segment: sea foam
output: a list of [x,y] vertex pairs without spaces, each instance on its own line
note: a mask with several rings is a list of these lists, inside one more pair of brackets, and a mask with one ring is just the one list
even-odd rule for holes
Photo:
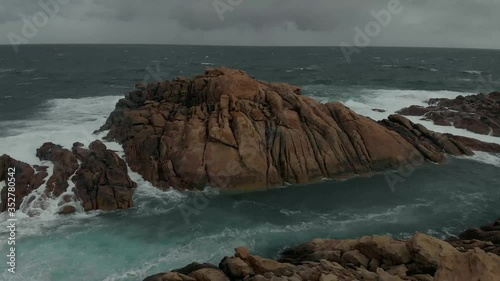
[[[471,95],[475,93],[468,93],[449,91],[434,91],[412,90],[387,90],[381,89],[379,90],[365,89],[359,97],[350,99],[343,101],[345,105],[358,113],[369,117],[375,120],[381,120],[403,108],[413,105],[429,106],[427,101],[432,98],[446,98],[453,99],[460,95],[464,96]],[[405,116],[414,123],[419,123],[431,130],[443,133],[448,133],[468,137],[475,138],[485,142],[495,143],[500,144],[500,138],[491,136],[478,134],[462,129],[457,128],[450,126],[443,126],[435,125],[433,121],[421,120],[423,116]],[[377,112],[372,110],[374,109],[382,109],[387,112]]]

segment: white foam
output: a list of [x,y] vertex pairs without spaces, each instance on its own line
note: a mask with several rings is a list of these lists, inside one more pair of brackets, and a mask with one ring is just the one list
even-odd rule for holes
[[[432,98],[446,98],[453,99],[460,95],[464,96],[476,94],[474,93],[447,91],[404,90],[390,89],[362,89],[356,92],[350,93],[336,93],[334,89],[322,89],[323,93],[321,97],[312,96],[323,103],[335,100],[336,99],[357,113],[371,118],[378,121],[384,119],[402,109],[413,105],[428,106],[427,101]],[[473,138],[486,142],[500,144],[500,138],[489,135],[484,135],[478,134],[451,126],[443,126],[435,125],[433,121],[421,120],[422,116],[404,116],[415,123],[419,123],[431,130],[442,133],[446,133]],[[473,157],[464,157],[467,159],[497,166],[500,161],[500,156],[481,152],[477,152]],[[374,111],[373,109],[381,109],[386,111],[384,112]]]
[[147,201],[145,202],[139,202],[138,207],[144,204],[150,199],[160,200],[165,205],[169,202],[179,202],[183,199],[187,197],[187,195],[180,192],[171,188],[165,191],[155,187],[149,182],[145,180],[141,175],[133,171],[128,168],[128,173],[132,180],[136,182],[138,186],[134,194],[135,199],[140,197],[141,201]]
[[463,71],[464,73],[477,75],[481,75],[482,73],[482,71],[470,70],[466,70],[468,71]]
[[[47,194],[47,185],[45,184],[26,196],[20,206],[19,211],[23,214],[19,214],[22,216],[26,215],[30,217],[38,217],[38,219],[47,221],[54,220],[57,214],[66,206],[72,206],[75,210],[76,213],[84,213],[84,208],[74,193],[75,184],[70,180],[68,180],[68,186],[65,192],[56,197],[51,194]],[[50,167],[47,170],[49,176],[53,174],[53,164],[49,165],[45,164]],[[74,177],[73,175],[68,178]]]
[[25,69],[21,71],[24,73],[31,73],[37,70],[38,69],[32,68],[28,69]]
[[282,209],[281,211],[280,209],[280,213],[285,215],[288,216],[292,216],[296,215],[301,214],[301,211],[298,210],[296,211],[286,209]]
[[[434,91],[412,90],[370,90],[366,89],[361,91],[361,96],[342,101],[344,104],[356,112],[369,117],[375,120],[381,120],[387,118],[388,115],[396,113],[400,109],[413,105],[428,106],[427,101],[432,98],[448,98],[453,99],[460,95],[472,95],[475,93],[468,93],[449,91]],[[462,129],[456,128],[452,126],[443,126],[435,125],[433,121],[421,120],[422,116],[404,116],[415,123],[419,123],[431,130],[443,133],[448,133],[478,139],[482,141],[500,144],[500,138],[491,136],[478,134]],[[382,109],[387,112],[377,112],[372,110],[375,109]]]
[[16,121],[0,121],[0,127],[7,136],[0,138],[0,154],[7,154],[16,159],[31,164],[36,164],[40,165],[41,161],[36,156],[36,149],[46,142],[52,142],[63,146],[66,148],[71,148],[74,142],[81,142],[87,144],[102,137],[102,134],[98,136],[92,134],[92,132],[104,124],[109,114],[114,108],[120,96],[106,96],[104,97],[96,97],[76,99],[58,99],[50,100],[42,106],[42,112],[32,119]]
[[[42,161],[41,164],[47,166],[47,171],[48,175],[45,179],[45,183],[24,198],[15,214],[16,219],[18,219],[20,224],[26,226],[19,230],[20,236],[29,235],[37,235],[42,233],[42,229],[53,227],[59,220],[70,220],[74,218],[87,218],[95,215],[99,212],[85,213],[81,202],[74,193],[75,184],[70,180],[68,180],[68,187],[63,193],[56,197],[46,192],[47,188],[47,181],[53,173],[54,165],[48,161]],[[61,215],[60,212],[66,206],[71,206],[75,209],[75,213],[68,215]],[[7,211],[0,214],[0,221],[7,220]],[[3,231],[5,222],[0,223],[0,235]]]
[[[74,142],[81,142],[86,145],[97,139],[102,139],[104,133],[97,135],[91,133],[104,124],[107,117],[114,108],[120,96],[105,96],[76,99],[52,99],[42,105],[41,112],[35,118],[17,121],[0,121],[0,127],[8,136],[0,138],[0,155],[5,153],[18,160],[33,165],[48,166],[48,176],[45,180],[49,179],[53,172],[53,164],[49,161],[41,161],[36,156],[36,149],[46,142],[51,142],[61,145],[70,150]],[[48,222],[60,219],[59,211],[66,206],[75,207],[77,216],[86,217],[90,216],[84,213],[81,203],[74,194],[74,183],[69,179],[67,190],[58,197],[51,196],[46,194],[46,183],[25,198],[16,213],[17,219],[26,219],[30,221],[30,228],[26,231],[35,233],[42,226],[38,223],[32,223],[30,217],[36,217],[37,222]],[[112,150],[123,150],[119,144],[111,142],[103,142]]]
[[483,152],[477,151],[476,150],[475,155],[468,157],[460,157],[458,158],[463,158],[471,160],[478,162],[485,163],[498,167],[500,167],[500,154],[494,154]]
[[292,69],[286,70],[286,72],[290,72],[301,71],[307,70],[305,71],[313,71],[318,70],[321,68],[317,65],[310,65],[306,67],[296,67]]

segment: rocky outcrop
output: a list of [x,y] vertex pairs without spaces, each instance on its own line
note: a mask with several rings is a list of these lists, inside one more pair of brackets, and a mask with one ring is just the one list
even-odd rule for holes
[[260,281],[272,280],[307,281],[325,281],[329,280],[340,281],[369,280],[378,281],[382,280],[393,281],[409,280],[414,281],[433,281],[467,280],[487,281],[500,280],[500,257],[477,248],[466,250],[458,250],[453,245],[439,239],[417,232],[413,237],[405,241],[393,239],[387,236],[367,236],[354,240],[317,239],[283,251],[280,260],[274,260],[252,255],[247,248],[243,247],[236,248],[233,256],[224,258],[220,263],[218,268],[210,264],[202,264],[194,263],[180,270],[158,274],[148,277],[144,281],[162,281],[185,280],[195,281],[214,280],[237,280]]
[[395,131],[407,141],[417,148],[420,153],[425,156],[425,158],[437,163],[442,163],[445,159],[443,152],[453,155],[473,155],[474,153],[457,139],[448,137],[447,135],[431,131],[420,124],[415,124],[401,115],[392,115],[380,122],[381,124]]
[[72,151],[81,163],[72,180],[75,184],[77,195],[82,201],[83,206],[86,211],[96,209],[105,210],[126,209],[133,206],[133,202],[132,197],[137,184],[130,179],[125,161],[119,157],[116,153],[110,150],[100,141],[95,141],[90,144],[88,149],[83,149],[79,143],[73,145]]
[[398,113],[405,115],[418,116],[424,116],[424,120],[432,120],[436,125],[451,126],[464,129],[476,133],[490,135],[500,137],[500,92],[494,92],[487,95],[483,94],[465,96],[459,96],[454,99],[431,99],[428,101],[429,107],[415,106],[411,106],[407,108],[401,109]]
[[23,198],[25,197],[45,183],[45,179],[48,175],[43,167],[33,167],[26,163],[18,161],[7,155],[2,155],[0,158],[0,182],[4,183],[2,190],[0,190],[1,201],[0,208],[0,212],[4,212],[7,208],[8,198],[8,186],[9,172],[13,172],[8,168],[13,168],[15,183],[14,196],[15,194],[15,210],[19,209]]
[[76,156],[69,150],[65,149],[62,146],[50,143],[45,143],[36,151],[36,155],[40,160],[53,162],[54,167],[52,176],[48,179],[46,191],[55,197],[59,196],[66,191],[69,186],[68,182],[71,176],[75,173],[79,166]]
[[[0,180],[7,182],[6,174],[8,167],[16,167],[16,209],[19,209],[22,200],[32,200],[30,193],[45,184],[43,195],[47,198],[59,198],[59,213],[71,213],[76,211],[73,202],[79,201],[85,211],[96,210],[106,210],[125,209],[133,206],[132,196],[137,183],[132,181],[128,175],[127,166],[124,160],[119,157],[116,153],[110,150],[100,141],[95,141],[90,144],[88,149],[83,148],[83,144],[75,143],[71,151],[59,145],[51,143],[44,143],[35,153],[40,160],[53,162],[53,174],[47,179],[47,167],[35,167],[38,172],[28,164],[17,161],[6,155],[0,157]],[[5,210],[4,200],[7,194],[7,188],[2,189],[2,207],[1,211]]]
[[137,85],[136,89],[118,102],[115,109],[101,130],[108,130],[107,139],[119,141],[123,145],[128,165],[157,187],[187,189],[203,187],[207,185],[223,188],[259,188],[277,186],[287,183],[304,183],[329,178],[344,178],[362,174],[368,174],[398,167],[409,160],[421,160],[425,159],[442,163],[444,151],[455,155],[472,154],[458,142],[447,140],[446,136],[436,134],[414,124],[411,132],[418,136],[401,135],[397,128],[379,123],[355,113],[340,103],[334,102],[322,104],[311,98],[301,95],[299,88],[284,83],[269,83],[255,80],[243,71],[225,68],[211,69],[193,79],[178,78],[170,82]]

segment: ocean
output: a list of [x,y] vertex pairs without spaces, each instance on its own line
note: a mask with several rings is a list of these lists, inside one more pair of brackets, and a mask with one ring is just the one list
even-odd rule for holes
[[[364,235],[387,234],[397,238],[406,238],[419,231],[443,238],[457,234],[468,227],[482,225],[497,218],[500,199],[500,155],[478,153],[471,157],[449,157],[446,164],[438,165],[430,163],[370,177],[360,177],[344,181],[326,180],[320,183],[284,187],[266,191],[227,193],[208,187],[201,193],[157,190],[130,170],[130,175],[139,184],[134,197],[136,207],[124,211],[79,213],[64,216],[56,214],[57,198],[39,198],[17,212],[17,266],[15,275],[6,272],[7,230],[6,213],[0,214],[0,280],[66,281],[123,281],[142,280],[146,276],[184,266],[193,261],[218,263],[224,256],[232,254],[235,247],[245,245],[258,255],[275,258],[284,248],[316,238],[356,238]],[[105,121],[118,99],[134,88],[135,83],[169,80],[178,76],[190,77],[203,72],[206,67],[227,66],[244,70],[258,79],[291,83],[302,87],[302,94],[311,96],[322,102],[340,101],[358,113],[380,120],[408,105],[424,105],[428,98],[450,97],[500,90],[500,51],[463,49],[399,48],[365,48],[348,63],[339,47],[243,47],[136,45],[25,45],[16,55],[10,46],[0,46],[0,152],[31,164],[46,164],[35,158],[35,150],[45,142],[51,141],[69,148],[76,140],[86,144],[104,135],[92,135]],[[412,121],[421,123],[433,130],[474,137],[486,141],[500,143],[500,138],[472,133],[451,127],[438,126],[411,116]],[[388,182],[388,175],[401,175],[404,180],[393,186]],[[194,207],[196,211],[188,217],[183,215],[182,206]],[[106,142],[107,146],[122,154],[120,144]],[[383,109],[387,112],[376,112],[371,109]]]

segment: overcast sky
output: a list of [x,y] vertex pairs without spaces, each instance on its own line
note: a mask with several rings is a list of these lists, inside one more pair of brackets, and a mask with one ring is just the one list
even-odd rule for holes
[[[37,0],[0,0],[0,44],[9,44],[9,36],[19,35],[26,43],[111,43],[229,45],[289,45],[293,46],[308,45],[339,45],[344,42],[352,46],[356,27],[363,29],[373,18],[371,12],[379,12],[387,8],[390,0],[58,0],[67,3],[59,6],[45,25],[41,16],[38,30],[32,38],[23,37],[23,16],[31,20],[34,14],[46,13]],[[393,14],[390,23],[370,40],[370,46],[421,46],[446,47],[500,48],[500,0],[400,0],[402,11],[398,14]],[[224,3],[238,4],[223,13],[214,7],[215,2],[221,10]],[[41,2],[54,2],[57,0],[41,0]]]

